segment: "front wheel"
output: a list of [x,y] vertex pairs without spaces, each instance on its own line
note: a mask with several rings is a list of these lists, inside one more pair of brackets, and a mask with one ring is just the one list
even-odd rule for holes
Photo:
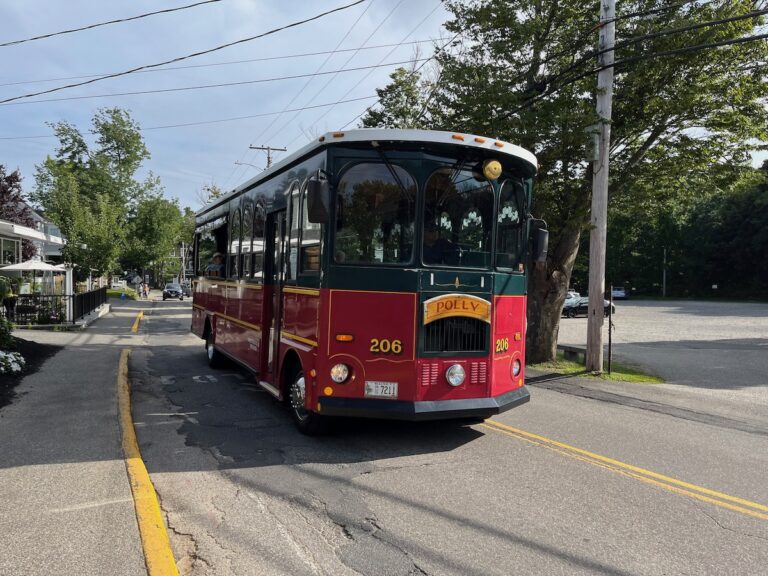
[[566,315],[569,318],[576,318],[576,310],[572,308],[572,309],[567,310]]
[[303,371],[300,370],[292,377],[289,392],[289,403],[292,417],[300,432],[310,436],[323,434],[328,430],[329,418],[306,409],[305,403],[306,393],[306,383]]

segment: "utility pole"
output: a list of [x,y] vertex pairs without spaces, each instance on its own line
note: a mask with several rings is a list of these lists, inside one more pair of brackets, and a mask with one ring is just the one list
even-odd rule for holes
[[589,281],[588,327],[586,357],[586,369],[593,372],[603,372],[603,364],[602,328],[604,323],[605,264],[606,244],[608,180],[609,172],[610,127],[612,111],[614,46],[615,42],[615,0],[601,0],[599,43],[600,54],[598,58],[599,69],[597,81],[597,111],[599,126],[599,158],[593,162],[593,188],[591,214]]
[[272,161],[271,151],[287,151],[287,148],[279,148],[267,146],[256,146],[250,145],[249,148],[256,150],[263,150],[267,152],[267,168],[271,167]]
[[667,250],[664,246],[663,253],[663,267],[662,290],[662,296],[666,298],[666,287],[667,265]]

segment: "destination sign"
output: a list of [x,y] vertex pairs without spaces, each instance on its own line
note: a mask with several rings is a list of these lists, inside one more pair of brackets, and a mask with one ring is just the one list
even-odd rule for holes
[[442,318],[459,316],[473,318],[489,323],[491,322],[491,311],[490,302],[481,298],[469,295],[461,294],[446,294],[431,299],[424,302],[424,317],[423,322],[425,325]]

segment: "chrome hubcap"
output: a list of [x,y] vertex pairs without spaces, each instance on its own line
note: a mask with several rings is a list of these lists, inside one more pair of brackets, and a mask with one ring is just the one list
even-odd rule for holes
[[305,407],[305,380],[303,376],[301,376],[294,381],[291,388],[291,396],[290,400],[291,406],[299,419],[303,420],[309,415]]
[[212,341],[209,339],[206,346],[208,358],[210,360],[213,358],[214,350]]

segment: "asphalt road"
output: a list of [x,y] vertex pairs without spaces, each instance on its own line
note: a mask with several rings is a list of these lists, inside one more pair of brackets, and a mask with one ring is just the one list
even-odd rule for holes
[[[532,402],[493,419],[499,423],[464,427],[442,423],[415,424],[369,421],[343,421],[332,436],[310,439],[296,432],[286,410],[254,385],[249,375],[236,369],[212,371],[207,366],[202,342],[188,333],[191,306],[186,302],[156,302],[142,326],[145,347],[135,349],[131,359],[134,417],[141,450],[168,519],[175,553],[189,574],[330,575],[428,575],[591,574],[639,575],[702,574],[764,574],[768,559],[768,420],[754,413],[751,427],[732,426],[735,420],[720,416],[704,420],[686,417],[682,410],[646,409],[654,398],[697,398],[696,414],[720,405],[704,393],[708,387],[686,387],[684,397],[662,387],[638,387],[648,402],[633,402],[633,387],[616,387],[617,394],[596,390],[584,395],[533,385]],[[749,354],[735,363],[731,381],[749,378]],[[677,356],[687,362],[684,348]]]

